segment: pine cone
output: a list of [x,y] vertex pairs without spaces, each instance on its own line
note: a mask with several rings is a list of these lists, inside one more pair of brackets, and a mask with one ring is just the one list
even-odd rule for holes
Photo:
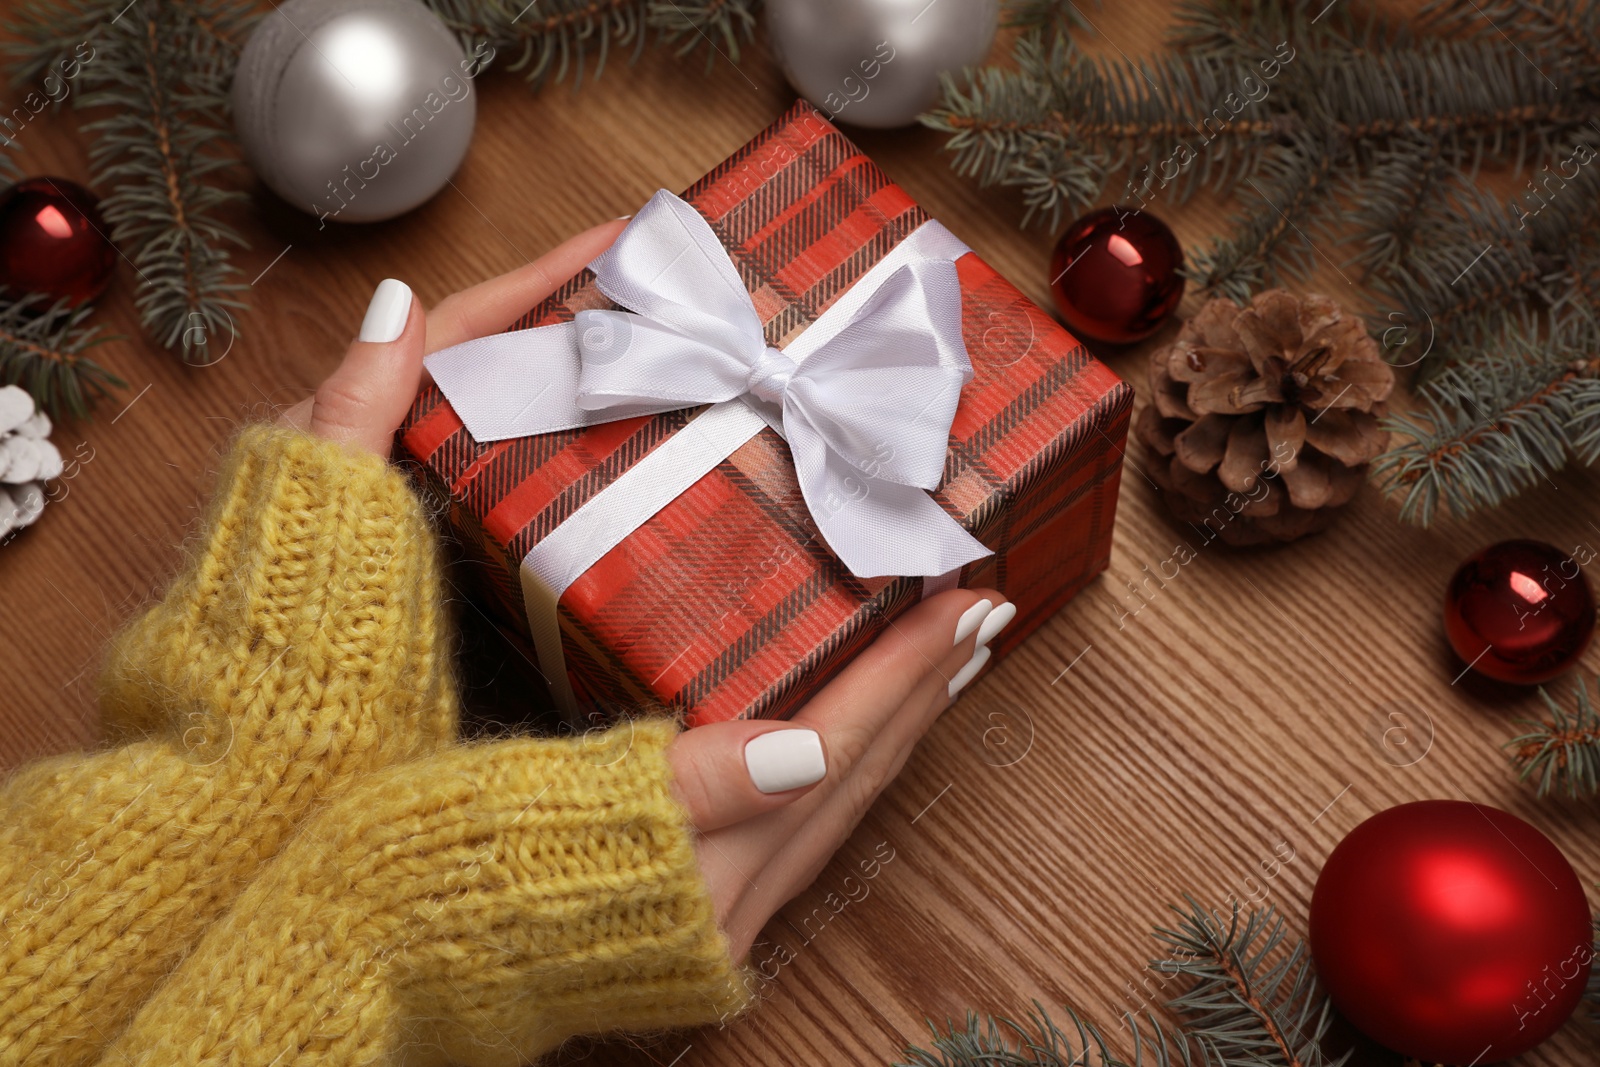
[[1379,427],[1395,377],[1360,318],[1345,314],[1331,299],[1315,293],[1300,298],[1281,288],[1258,293],[1244,310],[1228,298],[1213,299],[1184,324],[1175,342],[1153,352],[1149,371],[1154,401],[1142,409],[1137,434],[1156,453],[1150,473],[1177,518],[1206,529],[1206,536],[1238,545],[1291,540],[1325,528],[1362,485],[1369,462],[1386,448],[1387,433]]
[[15,529],[31,525],[42,513],[47,498],[44,482],[62,475],[64,467],[59,451],[47,438],[52,428],[48,415],[37,407],[30,394],[15,385],[0,386],[0,540]]

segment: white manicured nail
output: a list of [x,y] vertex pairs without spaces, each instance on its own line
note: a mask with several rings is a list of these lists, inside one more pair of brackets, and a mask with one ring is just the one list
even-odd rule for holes
[[810,785],[821,780],[826,772],[826,761],[818,732],[804,728],[788,728],[760,734],[745,744],[744,753],[747,770],[753,783],[760,792],[772,794]]
[[977,636],[976,645],[980,647],[986,646],[1017,614],[1017,609],[1014,603],[1009,601],[996,608],[985,618]]
[[369,304],[358,335],[358,340],[364,342],[388,343],[397,339],[403,331],[408,320],[413,293],[406,284],[390,277],[379,283]]
[[986,647],[979,647],[972,657],[950,681],[948,687],[948,696],[953,699],[982,669],[992,655],[992,650]]
[[991,601],[987,599],[982,599],[969,607],[961,616],[956,627],[953,644],[959,645],[968,636],[983,623],[993,606]]

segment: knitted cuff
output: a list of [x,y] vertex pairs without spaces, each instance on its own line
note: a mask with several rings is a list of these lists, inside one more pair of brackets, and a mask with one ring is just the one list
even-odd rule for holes
[[[470,1064],[499,1062],[482,1047],[503,1036],[520,1056],[533,1056],[575,1034],[697,1025],[731,1017],[746,1008],[749,996],[732,963],[703,881],[687,815],[673,794],[666,748],[679,729],[669,721],[647,718],[574,740],[514,742],[461,750],[447,758],[424,803],[409,808],[427,829],[401,842],[386,829],[383,847],[409,870],[428,872],[398,885],[382,909],[393,923],[397,984],[414,1017],[435,1022],[436,1038],[449,1056]],[[412,847],[422,865],[401,858]]]
[[103,730],[111,740],[165,733],[204,763],[229,759],[245,767],[260,761],[264,746],[280,759],[338,774],[343,767],[369,768],[423,754],[453,739],[459,713],[449,657],[438,545],[422,505],[405,476],[377,455],[282,425],[262,423],[243,428],[224,455],[216,487],[185,565],[160,603],[116,634],[99,682]]
[[368,776],[351,794],[322,811],[242,895],[107,1051],[106,1062],[173,1065],[311,1062],[334,1066],[404,1062],[516,1067],[577,1034],[703,1024],[730,1017],[749,1004],[698,867],[692,827],[671,790],[666,748],[678,730],[672,722],[647,719],[575,740],[523,739],[465,746]]

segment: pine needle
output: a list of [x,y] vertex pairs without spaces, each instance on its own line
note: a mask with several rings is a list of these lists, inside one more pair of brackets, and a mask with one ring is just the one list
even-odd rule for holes
[[10,29],[15,38],[0,44],[0,49],[9,57],[13,85],[32,89],[42,85],[46,76],[71,56],[79,45],[88,42],[92,47],[99,24],[116,13],[107,4],[70,0],[58,3],[51,0],[26,0],[17,6]]
[[1331,1004],[1319,987],[1303,942],[1288,945],[1282,921],[1272,908],[1243,915],[1237,901],[1227,922],[1186,896],[1187,909],[1173,908],[1181,917],[1176,929],[1156,928],[1155,937],[1174,952],[1149,964],[1155,970],[1192,977],[1190,989],[1167,1004],[1183,1021],[1175,1029],[1152,1014],[1122,1016],[1132,1036],[1133,1061],[1119,1059],[1099,1030],[1068,1009],[1070,1031],[1056,1025],[1037,1001],[1023,1022],[968,1013],[962,1025],[947,1019],[943,1031],[931,1023],[933,1049],[908,1048],[894,1067],[1141,1067],[1148,1062],[1152,1067],[1341,1067],[1353,1053],[1330,1058],[1322,1046],[1334,1016]]
[[1519,723],[1530,727],[1529,731],[1506,743],[1519,770],[1519,781],[1534,781],[1537,796],[1541,798],[1556,790],[1573,799],[1600,795],[1600,717],[1583,680],[1579,679],[1574,682],[1576,709],[1569,713],[1540,686],[1539,693],[1549,714],[1542,720],[1518,719]]
[[[1590,1004],[1590,1017],[1592,1021],[1600,1023],[1600,967],[1596,967],[1591,970],[1586,996]],[[1600,918],[1596,918],[1593,923],[1596,934],[1596,955],[1600,957]]]
[[1262,1067],[1340,1067],[1353,1053],[1330,1058],[1321,1046],[1335,1015],[1328,999],[1322,994],[1303,941],[1287,947],[1283,921],[1272,908],[1242,916],[1236,901],[1227,920],[1186,897],[1187,910],[1174,908],[1181,917],[1176,929],[1158,928],[1156,937],[1176,951],[1167,958],[1150,962],[1153,969],[1190,976],[1195,982],[1184,994],[1168,1002],[1168,1007],[1184,1016],[1184,1032],[1198,1039],[1219,1063],[1258,1065]]
[[1384,425],[1403,439],[1373,464],[1372,476],[1385,490],[1399,498],[1401,519],[1428,526],[1442,509],[1459,518],[1501,502],[1548,478],[1572,457],[1589,464],[1600,447],[1600,361],[1591,356],[1595,349],[1573,339],[1544,340],[1525,326],[1507,331],[1497,343],[1500,349],[1454,366],[1420,388],[1421,412],[1389,416]]
[[947,1019],[943,1032],[930,1022],[933,1049],[907,1048],[893,1067],[1146,1067],[1207,1067],[1211,1062],[1194,1042],[1170,1031],[1151,1016],[1142,1023],[1134,1015],[1127,1016],[1133,1036],[1134,1060],[1124,1061],[1111,1050],[1101,1032],[1068,1009],[1070,1033],[1051,1020],[1042,1005],[1035,1001],[1024,1023],[1005,1017],[983,1017],[969,1011],[962,1025]]
[[1251,295],[1284,272],[1303,279],[1315,265],[1318,243],[1312,235],[1324,228],[1317,223],[1328,203],[1331,181],[1341,150],[1338,144],[1321,142],[1312,134],[1294,137],[1288,148],[1273,154],[1263,166],[1260,177],[1246,180],[1255,195],[1247,201],[1250,209],[1232,220],[1233,236],[1215,241],[1210,249],[1191,255],[1183,271],[1209,295],[1224,295],[1245,306]]
[[1065,37],[1073,30],[1092,31],[1092,24],[1076,0],[1003,0],[1001,22],[1002,26],[1033,30],[1042,30],[1055,37]]
[[1466,33],[1481,32],[1481,24],[1486,22],[1507,34],[1532,53],[1557,59],[1561,64],[1585,75],[1584,88],[1594,90],[1600,75],[1600,22],[1591,3],[1579,3],[1574,0],[1501,0],[1494,2],[1445,0],[1428,5],[1423,14],[1424,22],[1443,32]]
[[711,69],[719,53],[736,66],[739,60],[741,39],[748,41],[754,37],[758,0],[705,0],[701,2],[665,0],[655,0],[649,7],[647,19],[649,25],[660,31],[664,42],[676,46],[676,55],[686,56],[702,46],[706,46],[706,70]]
[[15,161],[11,158],[10,151],[16,147],[16,142],[4,134],[0,132],[0,178],[9,182],[19,180],[22,176],[21,171]]
[[506,69],[520,73],[533,89],[570,79],[575,89],[582,84],[592,62],[592,79],[599,79],[612,52],[618,48],[627,49],[630,64],[640,56],[652,29],[660,41],[685,56],[704,45],[708,69],[719,53],[737,65],[741,41],[753,38],[759,0],[543,0],[535,5],[523,0],[424,0],[461,39],[470,54],[485,44],[494,50],[495,62],[505,62]]
[[64,299],[45,308],[42,296],[32,294],[13,300],[0,300],[0,384],[16,384],[26,389],[53,420],[69,415],[85,417],[94,399],[109,395],[112,388],[126,388],[126,382],[83,354],[113,337],[99,333],[99,327],[84,325],[93,309],[88,304],[73,310]]

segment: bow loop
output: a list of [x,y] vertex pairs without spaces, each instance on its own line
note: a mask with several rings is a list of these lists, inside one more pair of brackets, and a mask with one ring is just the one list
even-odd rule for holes
[[745,392],[747,358],[703,338],[685,334],[645,316],[619,310],[586,310],[576,313],[573,324],[579,364],[574,390],[575,401],[581,408],[603,415],[606,410],[623,404],[655,404],[662,411],[731,399]]
[[590,263],[598,289],[614,302],[682,336],[696,338],[721,351],[745,355],[748,363],[765,344],[760,318],[734,264],[711,227],[691,205],[666,190],[659,190],[629,223],[611,246]]
[[859,316],[816,350],[804,363],[801,380],[789,391],[794,403],[803,407],[822,441],[864,476],[932,491],[942,479],[949,434],[962,387],[974,374],[963,343],[959,283],[953,263],[937,260],[917,262],[894,271],[865,303]]

